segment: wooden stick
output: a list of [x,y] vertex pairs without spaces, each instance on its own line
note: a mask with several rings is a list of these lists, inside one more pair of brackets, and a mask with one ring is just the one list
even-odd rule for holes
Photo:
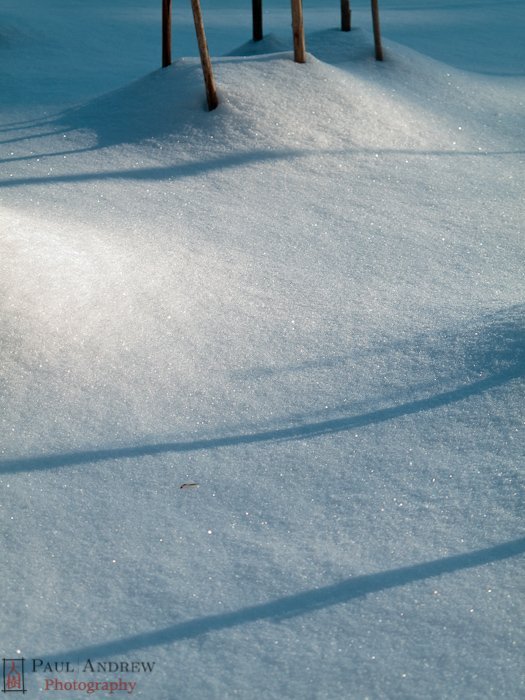
[[215,110],[219,103],[216,88],[205,32],[200,4],[200,0],[191,0],[195,26],[206,90],[207,100],[209,111]]
[[162,0],[162,68],[169,66],[172,62],[171,55],[171,14],[172,0]]
[[293,37],[294,41],[294,58],[295,62],[302,63],[306,63],[306,56],[304,30],[302,4],[302,0],[291,0]]
[[262,4],[262,0],[252,0],[252,8],[253,30],[253,42],[261,41],[263,38],[263,23]]
[[378,0],[371,0],[372,11],[373,29],[374,34],[375,56],[376,60],[381,61],[383,60],[383,52],[381,40],[380,25],[379,15]]
[[351,30],[351,17],[350,0],[341,0],[341,30],[347,32]]

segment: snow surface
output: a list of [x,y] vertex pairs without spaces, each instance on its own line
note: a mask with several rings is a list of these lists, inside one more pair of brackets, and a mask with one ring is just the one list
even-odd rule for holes
[[[153,700],[346,698],[350,699],[521,698],[525,696],[523,607],[523,377],[525,365],[523,206],[523,2],[390,0],[383,3],[385,62],[374,62],[368,3],[353,2],[353,32],[338,32],[338,3],[304,2],[309,60],[303,67],[292,62],[288,3],[265,2],[265,41],[251,44],[248,1],[202,2],[222,105],[208,114],[188,6],[174,5],[174,66],[159,70],[159,2],[148,0],[74,2],[4,0],[0,8],[0,187],[0,516],[2,524],[1,657],[156,662],[153,674],[123,674],[138,683],[133,695]],[[44,674],[27,673],[28,698],[45,697]]]

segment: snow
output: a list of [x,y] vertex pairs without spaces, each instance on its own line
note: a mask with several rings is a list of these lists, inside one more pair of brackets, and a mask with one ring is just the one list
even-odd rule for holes
[[[350,35],[336,31],[338,3],[305,2],[308,63],[293,64],[287,4],[265,2],[265,41],[250,43],[249,3],[232,0],[202,4],[222,104],[208,114],[189,7],[174,6],[174,65],[160,71],[159,3],[152,0],[74,2],[5,0],[0,9],[0,142],[0,517],[2,522],[1,657],[28,659],[27,698],[46,696],[45,678],[114,681],[115,673],[83,674],[85,661],[156,662],[153,673],[121,673],[123,680],[138,682],[132,695],[148,699],[245,698],[460,699],[523,697],[523,375],[525,367],[523,305],[523,45],[517,38],[524,11],[519,3],[384,1],[385,62],[374,62],[368,3],[354,3]],[[77,663],[75,675],[32,673],[33,658]]]

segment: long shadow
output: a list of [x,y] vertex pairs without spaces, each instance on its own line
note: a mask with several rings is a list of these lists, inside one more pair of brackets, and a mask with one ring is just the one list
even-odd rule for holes
[[199,92],[200,84],[197,80],[198,66],[176,61],[169,69],[154,71],[125,86],[79,105],[69,108],[24,128],[44,129],[42,133],[10,137],[0,142],[6,144],[52,136],[61,136],[65,133],[79,130],[90,132],[96,136],[98,148],[126,143],[139,143],[146,139],[165,137],[190,124],[192,119],[210,125],[208,114],[203,112],[201,103],[202,97]]
[[108,448],[5,460],[0,462],[0,473],[14,473],[50,469],[116,459],[150,456],[171,452],[181,453],[275,441],[285,441],[311,438],[380,423],[405,416],[435,409],[481,394],[493,388],[523,376],[525,372],[525,365],[520,363],[506,371],[455,389],[437,394],[431,397],[408,402],[399,405],[354,416],[349,416],[279,429],[267,430],[254,433],[227,436],[189,441],[171,442],[124,447]]
[[87,152],[92,152],[100,149],[93,147],[87,147],[85,148],[81,148],[58,151],[42,152],[37,154],[33,153],[29,155],[10,157],[0,159],[0,163],[9,163],[25,161],[32,161],[44,158],[50,158],[71,155],[75,155]]
[[[184,163],[150,167],[113,170],[107,170],[91,172],[27,178],[11,178],[0,181],[0,187],[13,187],[25,185],[35,185],[73,182],[78,183],[107,179],[160,180],[196,176],[202,173],[229,168],[233,168],[240,165],[272,160],[270,161],[283,160],[304,155],[305,151],[284,150],[278,151],[259,150],[253,151],[240,152],[203,161],[195,161]],[[75,153],[69,150],[68,154]],[[86,150],[97,150],[95,149],[82,149]]]
[[[42,148],[42,152],[6,157],[0,163],[8,163],[100,151],[107,148],[124,144],[137,145],[153,140],[160,140],[184,132],[188,128],[202,130],[209,135],[220,129],[220,120],[204,111],[202,107],[200,68],[196,63],[187,64],[183,61],[176,61],[170,69],[155,71],[124,87],[57,114],[32,121],[13,123],[13,130],[32,128],[42,129],[41,133],[18,135],[0,141],[4,145],[33,141],[51,136],[61,137],[68,133],[82,131],[93,134],[96,140],[92,147],[66,150],[62,138],[56,151]],[[97,181],[105,179],[138,179],[162,180],[180,176],[190,176],[223,166],[219,157],[200,164],[171,164],[159,167],[113,170],[6,178],[0,182],[0,186],[12,188],[17,186]],[[309,49],[321,60],[333,63],[370,59],[372,48],[370,36],[355,27],[351,37],[335,29],[312,33],[309,37]],[[524,152],[442,151],[421,151],[386,149],[381,154],[396,154],[408,156],[430,155],[450,157],[467,156],[484,157],[510,155]],[[342,151],[326,151],[335,155],[376,153],[377,149],[349,149]],[[283,48],[269,36],[262,42],[268,51]],[[269,55],[255,56],[255,60],[265,62],[287,53],[274,53]],[[267,152],[253,152],[253,161],[272,158]],[[274,158],[297,155],[309,155],[305,152],[273,153]],[[261,49],[252,49],[248,43],[240,53],[256,53]],[[248,156],[240,153],[238,162],[248,162]],[[235,165],[237,161],[227,160],[226,167]]]
[[29,134],[24,136],[18,136],[13,138],[7,139],[0,141],[0,145],[5,145],[20,142],[27,141],[31,141],[40,138],[51,136],[60,136],[66,133],[69,133],[76,130],[72,127],[67,128],[65,126],[63,129],[46,132],[33,134]]
[[[166,180],[172,178],[196,176],[204,172],[226,168],[231,168],[252,162],[270,161],[311,156],[313,151],[305,150],[295,150],[267,151],[259,150],[239,153],[202,161],[143,168],[108,170],[58,175],[48,175],[19,178],[11,178],[0,180],[0,186],[9,188],[30,185],[47,185],[61,183],[78,183],[108,179],[157,180]],[[341,151],[324,151],[329,155],[345,154],[364,155],[368,154],[399,155],[415,157],[422,156],[457,157],[492,157],[508,155],[512,156],[524,154],[524,150],[487,152],[481,151],[424,151],[388,149],[345,149]],[[19,157],[0,159],[0,163],[8,163],[13,161],[32,160],[39,158],[60,156],[100,150],[98,147],[51,152]]]
[[211,615],[186,621],[157,630],[72,650],[58,652],[46,658],[60,659],[101,658],[193,638],[211,632],[228,629],[241,625],[263,620],[280,621],[310,613],[372,594],[461,570],[477,567],[525,553],[525,536],[505,543],[471,552],[378,573],[349,578],[339,583],[283,597],[267,603],[258,604],[227,613]]
[[[364,148],[354,149],[349,148],[342,151],[317,151],[324,155],[336,155],[340,154],[351,155],[402,155],[407,156],[472,157],[491,157],[525,155],[525,150],[489,151],[464,151],[454,150],[446,151],[442,150],[426,151],[402,149],[368,149]],[[8,163],[24,161],[33,161],[37,159],[59,157],[66,155],[73,155],[101,150],[97,147],[82,148],[51,152],[33,153],[29,155],[4,158],[0,159],[0,163]],[[50,179],[46,177],[40,177],[17,182],[17,184],[37,184],[48,183]],[[121,177],[126,177],[131,173],[135,173],[136,169],[120,171],[109,171],[108,176],[112,178]],[[286,152],[291,156],[297,157],[314,155],[313,151],[301,150]],[[102,178],[107,172],[87,173],[93,179]],[[254,160],[259,159],[257,150],[254,154]],[[70,178],[76,180],[78,176],[74,175]],[[280,152],[274,152],[279,157]],[[6,185],[10,181],[5,180]],[[139,178],[141,172],[139,168]],[[162,168],[159,168],[162,174]]]
[[38,128],[53,123],[53,121],[57,115],[46,116],[41,118],[33,118],[9,122],[0,123],[0,134],[6,133],[12,131],[22,131],[31,128]]

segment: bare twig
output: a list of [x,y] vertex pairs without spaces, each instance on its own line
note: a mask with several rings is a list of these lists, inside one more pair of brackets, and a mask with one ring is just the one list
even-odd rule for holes
[[210,58],[206,38],[200,4],[200,0],[191,0],[195,26],[206,90],[207,100],[209,111],[214,110],[218,105],[218,97]]
[[294,58],[295,62],[302,63],[306,63],[306,56],[304,30],[302,4],[302,0],[291,0],[292,14],[292,22],[294,46]]
[[263,39],[263,23],[262,4],[262,0],[252,0],[252,7],[253,29],[253,41],[259,41]]
[[341,0],[341,30],[347,32],[351,30],[351,17],[350,0]]
[[378,0],[371,0],[372,11],[373,29],[374,34],[375,56],[376,60],[381,61],[383,60],[383,52],[381,38],[379,13]]
[[171,14],[172,0],[162,0],[162,67],[166,67],[172,64],[171,53]]

